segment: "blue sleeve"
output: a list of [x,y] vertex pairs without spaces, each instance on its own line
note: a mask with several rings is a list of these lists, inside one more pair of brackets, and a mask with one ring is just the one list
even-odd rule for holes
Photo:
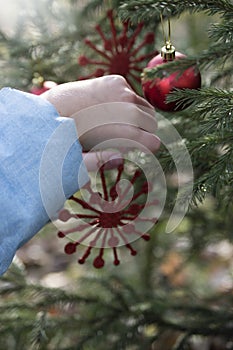
[[0,92],[0,274],[4,273],[11,263],[17,249],[31,238],[50,220],[56,218],[57,212],[63,207],[65,200],[69,197],[88,181],[88,175],[82,160],[82,150],[79,143],[74,121],[69,118],[60,117],[52,105],[41,97],[4,87]]

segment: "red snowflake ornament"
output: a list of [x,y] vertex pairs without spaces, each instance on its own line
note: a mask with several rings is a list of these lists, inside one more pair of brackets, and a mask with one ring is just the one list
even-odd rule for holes
[[143,72],[140,63],[145,62],[159,52],[157,51],[147,54],[140,54],[141,49],[154,42],[154,33],[150,32],[146,34],[143,41],[138,45],[136,45],[136,40],[143,28],[143,23],[138,24],[133,34],[129,37],[129,22],[122,23],[123,27],[122,32],[118,35],[113,15],[113,10],[109,10],[107,13],[107,17],[109,21],[111,37],[107,38],[99,24],[95,28],[103,42],[102,47],[97,46],[88,39],[85,40],[85,44],[97,54],[103,58],[103,60],[93,60],[84,55],[80,56],[78,60],[79,65],[84,66],[89,64],[99,66],[94,73],[84,77],[79,77],[79,79],[86,79],[111,74],[116,74],[124,76],[128,82],[132,85],[132,81],[136,81],[140,83],[140,74]]
[[104,250],[108,248],[112,249],[114,259],[113,261],[114,265],[119,265],[120,261],[118,256],[117,249],[121,246],[125,246],[133,256],[138,252],[132,247],[131,242],[141,237],[148,242],[150,238],[149,234],[143,232],[142,224],[150,223],[151,228],[158,220],[152,215],[144,215],[143,210],[147,207],[157,206],[158,200],[147,201],[147,196],[152,187],[143,176],[141,170],[136,170],[133,175],[122,189],[119,183],[122,179],[124,171],[124,164],[119,165],[117,169],[117,175],[112,185],[108,186],[106,173],[106,163],[99,168],[101,193],[93,191],[90,184],[86,185],[85,189],[88,199],[79,198],[75,196],[70,197],[70,201],[79,207],[78,212],[65,209],[61,210],[59,214],[59,219],[64,222],[73,222],[72,227],[63,229],[58,232],[58,237],[70,239],[64,249],[66,254],[75,254],[79,245],[87,246],[84,253],[78,260],[79,264],[84,264],[86,260],[94,249],[99,251],[98,255],[94,258],[93,265],[96,268],[101,268],[105,265],[104,254]]

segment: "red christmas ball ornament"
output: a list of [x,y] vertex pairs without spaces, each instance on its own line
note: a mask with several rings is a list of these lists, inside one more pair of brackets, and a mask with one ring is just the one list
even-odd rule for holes
[[52,81],[43,81],[39,83],[38,83],[31,88],[30,91],[32,94],[36,95],[40,95],[45,92],[49,90],[57,85],[58,84]]
[[166,103],[167,95],[176,88],[181,89],[197,89],[201,87],[201,76],[199,70],[196,65],[189,68],[182,72],[176,71],[178,72],[170,73],[166,70],[166,63],[175,60],[181,59],[187,56],[179,52],[175,51],[175,47],[171,45],[170,41],[168,41],[161,51],[161,54],[156,55],[156,56],[148,62],[147,68],[151,68],[155,67],[159,65],[164,65],[163,77],[153,79],[148,81],[142,80],[142,86],[145,98],[151,103],[154,107],[164,111],[175,111],[180,110],[185,108],[182,106],[177,106],[175,102]]

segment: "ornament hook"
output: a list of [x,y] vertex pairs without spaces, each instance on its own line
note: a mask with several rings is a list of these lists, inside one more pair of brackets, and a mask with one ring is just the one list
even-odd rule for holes
[[162,47],[161,51],[161,55],[165,61],[166,60],[171,61],[175,59],[175,48],[171,43],[171,27],[170,18],[168,18],[168,37],[166,37],[164,26],[164,22],[162,14],[160,14],[162,29],[165,44],[166,45]]

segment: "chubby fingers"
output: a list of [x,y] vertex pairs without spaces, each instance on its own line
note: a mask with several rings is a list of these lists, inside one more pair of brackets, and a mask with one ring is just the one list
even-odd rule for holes
[[58,85],[40,95],[54,105],[58,112],[61,116],[70,117],[76,112],[89,107],[103,103],[118,102],[126,102],[146,107],[153,116],[154,109],[146,100],[135,93],[122,76],[118,75],[110,75],[102,77],[66,83]]
[[139,149],[145,152],[149,151],[154,153],[158,150],[160,146],[160,142],[159,138],[155,135],[149,132],[143,130],[132,125],[120,124],[110,125],[107,124],[94,128],[90,130],[79,138],[84,150],[92,150],[90,149],[99,150],[113,148],[117,149],[121,151],[132,149]]
[[104,103],[93,106],[79,111],[71,116],[75,121],[78,132],[79,138],[81,138],[87,133],[93,129],[102,126],[107,125],[111,125],[113,129],[116,124],[126,125],[130,125],[141,129],[151,133],[155,132],[157,128],[157,123],[153,113],[155,112],[151,113],[151,109],[146,106],[138,105],[132,103],[124,102],[113,102],[109,103]]

